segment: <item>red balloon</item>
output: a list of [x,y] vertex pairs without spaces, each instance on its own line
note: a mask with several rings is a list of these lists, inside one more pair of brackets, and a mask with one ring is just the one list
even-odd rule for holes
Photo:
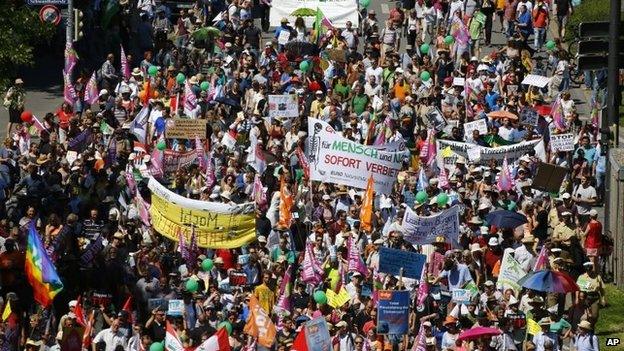
[[33,118],[33,115],[31,111],[27,110],[21,113],[21,120],[24,122],[28,123],[32,122]]

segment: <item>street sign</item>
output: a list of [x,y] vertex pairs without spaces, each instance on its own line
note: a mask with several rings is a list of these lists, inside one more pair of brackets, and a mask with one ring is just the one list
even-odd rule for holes
[[58,25],[61,19],[61,15],[60,11],[57,6],[51,5],[46,5],[41,8],[39,12],[39,16],[42,22],[50,23],[54,25]]
[[65,6],[68,4],[68,0],[26,0],[27,5],[32,6],[54,5],[58,5]]

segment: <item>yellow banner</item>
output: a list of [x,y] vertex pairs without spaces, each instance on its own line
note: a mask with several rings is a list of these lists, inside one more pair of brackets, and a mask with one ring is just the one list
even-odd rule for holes
[[219,203],[202,202],[206,205],[199,209],[194,202],[198,200],[184,199],[184,206],[176,203],[178,195],[173,193],[167,195],[167,200],[161,196],[164,187],[159,184],[161,188],[156,191],[151,187],[153,179],[150,179],[150,187],[152,191],[150,212],[152,227],[162,235],[177,242],[181,232],[189,241],[191,236],[191,225],[194,225],[198,246],[204,248],[238,248],[255,240],[255,214],[252,206],[229,206]]
[[326,290],[327,304],[332,307],[335,308],[339,308],[349,301],[350,301],[350,297],[348,292],[347,291],[344,287],[342,287],[337,295],[333,290],[329,289]]

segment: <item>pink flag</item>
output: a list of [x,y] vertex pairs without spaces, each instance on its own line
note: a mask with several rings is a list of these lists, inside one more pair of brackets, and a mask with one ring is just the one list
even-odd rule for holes
[[548,268],[549,260],[548,261],[549,249],[545,246],[547,245],[543,245],[539,253],[534,266],[533,269],[534,272]]
[[349,234],[348,241],[348,271],[351,272],[355,271],[360,273],[364,276],[368,276],[368,270],[365,264],[362,259],[357,245]]
[[73,45],[71,41],[67,41],[64,53],[65,59],[64,68],[64,72],[67,72],[70,76],[73,69],[77,63],[77,56],[75,50],[73,49]]
[[184,100],[184,112],[187,116],[191,116],[192,115],[192,111],[197,107],[197,99],[187,79],[186,85],[185,83]]
[[558,130],[562,131],[567,129],[567,125],[563,115],[563,111],[561,103],[560,95],[559,94],[553,103],[551,109],[551,115],[553,119],[553,122],[555,126]]
[[316,285],[322,282],[322,273],[323,271],[313,252],[312,246],[311,242],[306,245],[306,250],[304,255],[304,259],[302,265],[301,277],[304,282]]
[[205,171],[207,166],[206,161],[205,153],[203,145],[199,137],[196,137],[195,142],[195,152],[197,153],[199,168],[203,171]]
[[438,186],[441,189],[448,189],[449,187],[449,182],[447,172],[444,166],[442,166],[439,173],[438,178],[439,181]]
[[154,147],[151,154],[150,171],[152,176],[157,177],[162,177],[164,174],[162,166],[163,152]]
[[429,130],[427,153],[427,158],[426,162],[428,166],[432,165],[436,158],[437,152],[435,136],[435,131],[432,129]]
[[423,265],[421,276],[417,293],[417,301],[418,305],[422,305],[424,302],[429,292],[429,286],[427,280],[426,265]]
[[267,199],[266,194],[264,191],[264,188],[259,175],[257,173],[255,176],[253,188],[253,193],[252,193],[255,203],[258,208],[264,208],[267,203]]
[[136,194],[137,205],[140,219],[146,226],[150,226],[149,207],[149,206],[144,200],[141,195],[139,191],[137,191]]
[[512,182],[512,178],[510,173],[506,155],[504,158],[501,173],[499,176],[497,184],[497,188],[501,191],[507,191],[511,190],[513,186]]
[[186,261],[190,258],[188,246],[187,245],[185,236],[182,234],[182,230],[179,230],[178,235],[178,248],[177,250],[185,261]]
[[310,169],[309,164],[307,158],[300,147],[297,147],[295,151],[296,154],[298,158],[298,160],[303,170],[304,174],[307,179],[310,179]]
[[71,71],[68,72],[66,71],[63,72],[64,86],[64,101],[72,106],[74,106],[73,105],[77,99],[77,95],[74,87],[72,82],[71,81]]
[[127,169],[125,173],[126,184],[131,196],[134,196],[137,186],[131,169]]
[[39,119],[35,116],[33,114],[33,118],[32,122],[34,127],[40,132],[45,131],[43,130],[47,130],[46,129]]
[[99,95],[96,78],[96,74],[94,71],[93,73],[87,84],[85,88],[84,99],[85,102],[91,105],[98,101]]
[[208,157],[207,161],[206,170],[206,187],[211,190],[216,183],[216,180],[215,171],[212,158],[212,154]]
[[282,279],[279,290],[278,300],[275,309],[282,312],[287,312],[291,310],[290,296],[291,294],[291,286],[293,265],[291,263],[287,269]]
[[127,60],[127,57],[124,50],[123,45],[120,45],[121,49],[120,62],[121,60],[121,72],[123,76],[125,79],[129,79],[131,75],[131,72],[129,64]]
[[412,351],[425,351],[426,349],[426,337],[424,327],[422,322],[420,326],[418,334],[414,341],[413,348],[412,346]]

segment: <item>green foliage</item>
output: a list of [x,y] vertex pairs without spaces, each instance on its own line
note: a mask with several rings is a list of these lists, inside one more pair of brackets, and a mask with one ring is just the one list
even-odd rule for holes
[[22,65],[32,65],[34,62],[34,46],[44,41],[50,40],[55,32],[55,28],[53,25],[42,23],[39,18],[37,10],[29,8],[23,5],[24,2],[4,1],[0,1],[0,32],[0,90],[4,90],[10,82],[10,80],[16,73],[18,67]]
[[569,41],[578,35],[578,27],[581,22],[608,21],[609,17],[610,7],[609,0],[582,0],[580,5],[574,8],[572,16],[569,19],[566,28],[566,32],[565,39]]
[[[606,285],[606,298],[608,303],[607,307],[600,310],[600,315],[597,323],[595,332],[599,337],[601,342],[604,342],[605,338],[610,337],[624,338],[624,333],[622,326],[624,323],[624,293],[613,285]],[[621,345],[610,349],[615,350],[624,350],[624,346]]]

